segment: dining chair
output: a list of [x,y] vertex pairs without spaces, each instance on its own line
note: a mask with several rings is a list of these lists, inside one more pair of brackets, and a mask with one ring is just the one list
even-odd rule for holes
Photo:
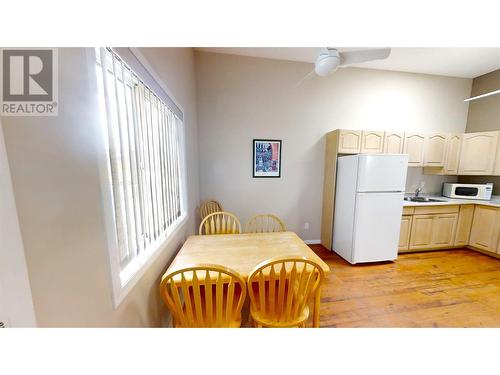
[[221,205],[218,201],[212,200],[208,200],[203,203],[200,207],[200,216],[202,221],[206,216],[207,216],[212,213],[217,212],[222,212],[223,210],[222,206]]
[[286,227],[284,223],[278,216],[271,214],[259,214],[251,217],[248,221],[245,226],[245,233],[255,233],[278,232],[286,232]]
[[250,315],[255,327],[304,327],[309,315],[309,303],[321,284],[324,277],[324,273],[320,266],[314,262],[303,257],[294,258],[286,257],[279,257],[261,263],[252,271],[248,278],[247,287],[250,299]]
[[199,229],[199,235],[232,234],[236,234],[241,233],[241,224],[237,217],[233,214],[228,212],[217,212],[210,214],[202,220]]
[[187,267],[163,276],[160,286],[160,294],[173,316],[174,328],[201,328],[205,327],[222,328],[236,328],[241,326],[241,312],[246,296],[246,283],[244,278],[237,272],[223,266],[206,264],[200,264]]

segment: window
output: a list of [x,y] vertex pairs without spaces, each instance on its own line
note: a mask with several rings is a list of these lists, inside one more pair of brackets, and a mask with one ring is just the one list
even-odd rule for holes
[[118,260],[119,266],[121,288],[127,283],[147,259],[165,240],[184,218],[181,164],[181,141],[183,122],[170,106],[150,89],[114,51],[108,48],[96,49],[96,65],[97,79],[107,152],[107,182],[112,198],[113,242],[113,259]]

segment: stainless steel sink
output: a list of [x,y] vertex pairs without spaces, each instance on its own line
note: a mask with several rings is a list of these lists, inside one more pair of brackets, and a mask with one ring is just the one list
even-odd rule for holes
[[442,200],[438,199],[423,197],[404,197],[404,200],[407,201],[423,203],[438,202],[446,202],[446,200]]

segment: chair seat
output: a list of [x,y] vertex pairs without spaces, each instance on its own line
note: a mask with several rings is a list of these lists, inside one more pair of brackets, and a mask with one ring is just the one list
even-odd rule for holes
[[305,322],[306,322],[309,317],[309,308],[307,305],[300,313],[298,318],[294,320],[286,321],[282,321],[276,320],[276,318],[271,316],[262,314],[258,311],[254,311],[251,307],[250,309],[250,313],[253,320],[260,324],[264,326],[271,327],[294,327],[301,326]]

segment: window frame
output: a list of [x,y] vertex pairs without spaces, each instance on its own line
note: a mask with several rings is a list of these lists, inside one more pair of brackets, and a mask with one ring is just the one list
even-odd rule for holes
[[[100,142],[98,159],[99,167],[99,176],[101,192],[101,204],[103,213],[108,255],[110,278],[113,294],[113,305],[116,310],[126,297],[167,246],[178,239],[179,234],[184,234],[183,230],[189,217],[188,210],[187,181],[186,136],[185,138],[186,129],[185,124],[186,118],[184,110],[168,88],[152,68],[146,59],[136,47],[127,49],[130,53],[126,61],[142,81],[143,77],[146,85],[153,79],[155,83],[154,93],[162,100],[167,97],[166,104],[173,103],[182,114],[182,124],[179,130],[179,157],[180,171],[179,182],[181,215],[150,247],[142,252],[122,269],[120,259],[120,251],[118,245],[114,209],[112,185],[110,183],[110,164],[107,128],[107,123],[101,123],[108,120],[102,118],[101,111],[106,109],[101,107],[98,97],[99,93],[97,83],[96,54],[94,48],[87,48],[88,75],[92,92],[96,92],[96,106],[98,110],[98,116]],[[137,64],[140,64],[140,72],[136,71]],[[129,64],[129,59],[134,59],[133,64]],[[144,78],[140,73],[150,75]],[[163,91],[158,93],[158,87]]]

